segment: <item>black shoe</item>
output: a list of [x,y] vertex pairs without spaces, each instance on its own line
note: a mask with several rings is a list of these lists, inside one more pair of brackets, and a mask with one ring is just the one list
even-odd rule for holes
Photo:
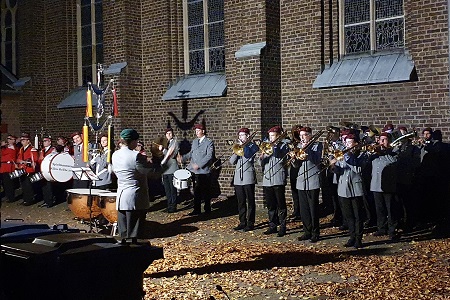
[[354,248],[358,249],[363,248],[363,245],[361,241],[360,240],[356,240],[354,244]]
[[254,226],[253,225],[251,226],[246,226],[243,230],[244,232],[253,231],[254,230]]
[[54,205],[50,205],[46,203],[41,203],[43,204],[39,204],[38,207],[41,208],[50,208]]
[[266,230],[263,234],[268,235],[275,233],[277,233],[277,230],[275,226],[274,228],[270,228]]
[[192,216],[197,216],[201,214],[199,211],[195,211],[195,210],[191,212],[187,215]]
[[383,236],[387,235],[386,232],[380,231],[375,231],[377,232],[373,233],[373,236]]
[[352,238],[348,240],[344,245],[344,247],[351,247],[355,245],[356,240]]
[[280,229],[277,234],[278,237],[283,237],[286,233],[286,228],[280,228]]
[[291,221],[299,221],[297,222],[301,221],[301,217],[299,216],[295,216],[291,218]]
[[401,237],[397,234],[393,234],[389,236],[390,240],[393,241],[398,241],[400,238]]
[[299,241],[305,241],[311,239],[311,236],[305,234],[299,237],[298,238]]
[[239,226],[232,228],[236,231],[242,230],[246,228],[246,226],[242,224],[238,225]]
[[167,210],[167,213],[173,213],[177,212],[177,209],[175,208],[171,208]]
[[340,225],[338,229],[342,231],[348,230],[348,226],[342,225],[341,226]]
[[319,238],[318,236],[313,236],[310,240],[311,243],[314,243],[318,242]]
[[21,205],[26,206],[30,206],[36,203],[31,201],[32,202],[28,202],[24,201],[25,202],[21,203]]

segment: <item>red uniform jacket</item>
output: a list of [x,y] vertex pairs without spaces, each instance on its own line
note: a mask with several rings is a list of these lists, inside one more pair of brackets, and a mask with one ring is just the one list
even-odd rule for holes
[[45,151],[45,148],[41,149],[39,152],[39,161],[38,159],[39,165],[40,165],[46,156],[54,152],[56,152],[56,151],[55,147],[52,146],[51,145],[47,151]]
[[14,146],[10,146],[6,145],[7,146],[1,147],[1,160],[0,173],[10,173],[14,171],[16,169],[15,164],[18,153],[18,148]]
[[17,158],[18,168],[23,169],[29,174],[35,172],[36,167],[38,164],[38,152],[31,144],[24,148],[25,147],[20,148],[19,153]]

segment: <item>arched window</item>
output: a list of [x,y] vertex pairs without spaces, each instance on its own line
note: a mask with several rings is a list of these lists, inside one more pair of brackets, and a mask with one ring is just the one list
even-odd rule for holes
[[12,74],[17,75],[17,59],[16,61],[17,53],[16,26],[17,4],[17,0],[1,0],[1,64],[5,66]]

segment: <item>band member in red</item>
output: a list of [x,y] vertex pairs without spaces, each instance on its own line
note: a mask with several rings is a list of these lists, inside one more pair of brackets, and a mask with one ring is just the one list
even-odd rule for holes
[[23,196],[23,200],[22,205],[27,206],[31,205],[40,201],[42,197],[40,188],[39,187],[39,182],[32,183],[29,176],[34,174],[38,165],[38,150],[33,147],[30,141],[30,135],[27,133],[23,133],[21,136],[21,142],[22,146],[19,151],[17,159],[18,168],[24,170],[27,176],[21,176],[20,181],[22,188]]
[[16,146],[16,139],[18,138],[12,135],[8,135],[7,139],[7,143],[1,147],[1,157],[0,174],[4,191],[8,202],[15,202],[15,190],[18,185],[18,178],[11,179],[10,174],[16,170],[16,160],[18,153],[18,149]]

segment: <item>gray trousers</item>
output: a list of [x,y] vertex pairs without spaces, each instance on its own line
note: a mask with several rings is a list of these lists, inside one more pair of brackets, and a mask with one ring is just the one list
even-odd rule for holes
[[118,228],[119,234],[121,238],[143,238],[143,231],[145,220],[147,210],[118,210]]

